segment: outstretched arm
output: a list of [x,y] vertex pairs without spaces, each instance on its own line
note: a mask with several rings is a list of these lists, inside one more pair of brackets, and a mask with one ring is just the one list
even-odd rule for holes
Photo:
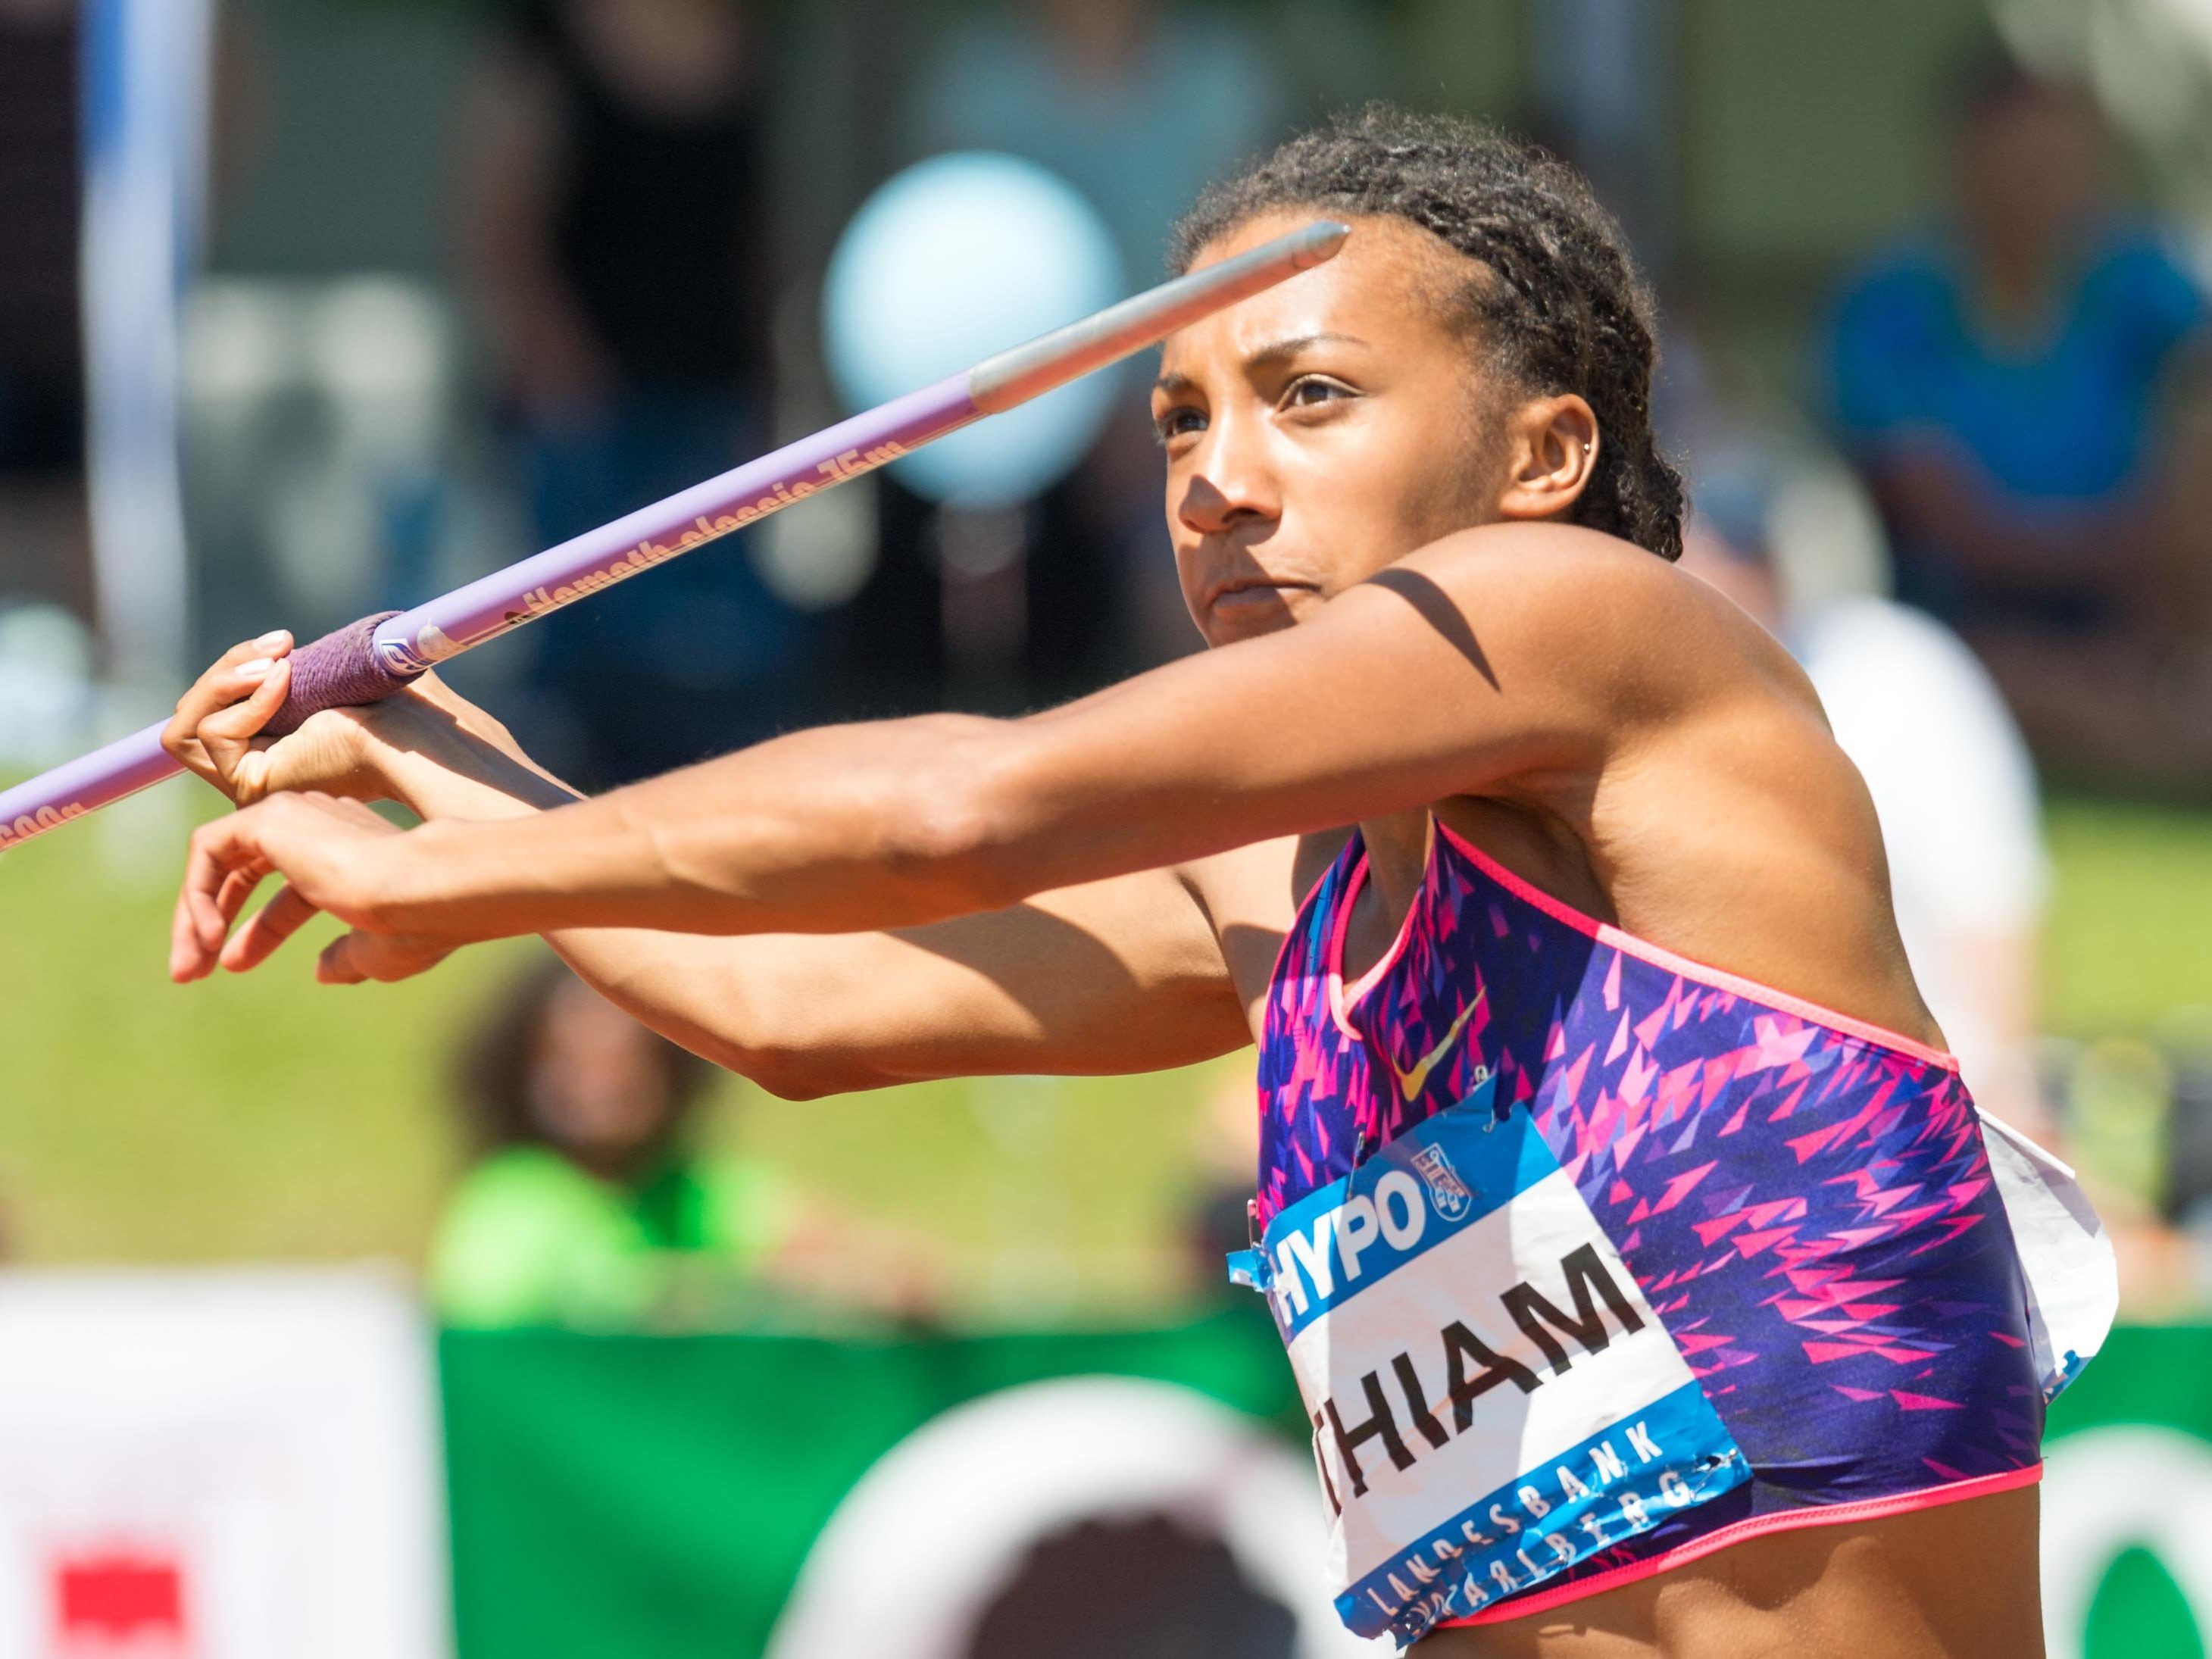
[[[656,1030],[782,1096],[811,1097],[931,1077],[1004,1073],[1112,1073],[1164,1068],[1229,1051],[1249,1039],[1206,918],[1178,872],[1162,869],[1050,894],[1000,912],[895,933],[716,938],[617,927],[549,932],[547,939],[585,980]],[[582,798],[530,760],[500,722],[431,677],[375,708],[328,711],[276,744],[256,735],[284,696],[289,638],[272,635],[228,653],[184,698],[168,738],[172,752],[233,798],[250,805],[273,793],[312,789],[401,803],[427,822],[521,818]],[[432,965],[453,947],[437,939],[349,935],[325,955],[325,979],[399,978]],[[270,930],[246,927],[222,958],[232,967],[252,966],[277,941]],[[216,958],[187,946],[183,977],[212,970]]]
[[257,818],[250,812],[201,830],[185,898],[205,943],[244,901],[228,876],[257,864],[292,876],[299,905],[329,907],[368,934],[414,933],[455,942],[574,927],[635,926],[694,933],[831,933],[906,927],[1010,906],[1032,896],[1474,793],[1502,793],[1540,776],[1595,781],[1603,760],[1702,695],[1700,661],[1741,654],[1703,590],[1643,553],[1590,532],[1533,525],[1470,532],[1402,562],[1333,601],[1310,623],[1168,665],[1059,711],[1013,721],[941,716],[802,732],[603,797],[508,823],[433,822],[405,836],[357,842],[295,810]]

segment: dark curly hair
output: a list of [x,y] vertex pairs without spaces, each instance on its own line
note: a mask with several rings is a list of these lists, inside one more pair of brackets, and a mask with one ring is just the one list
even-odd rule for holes
[[1263,212],[1307,208],[1340,215],[1397,217],[1429,231],[1480,264],[1452,303],[1494,369],[1529,396],[1577,392],[1590,404],[1601,434],[1595,471],[1571,515],[1573,522],[1627,539],[1669,561],[1681,553],[1682,477],[1658,451],[1652,431],[1650,394],[1657,355],[1656,303],[1616,224],[1577,170],[1531,143],[1474,120],[1373,106],[1290,139],[1243,173],[1209,187],[1175,229],[1170,264],[1180,273],[1206,245]]

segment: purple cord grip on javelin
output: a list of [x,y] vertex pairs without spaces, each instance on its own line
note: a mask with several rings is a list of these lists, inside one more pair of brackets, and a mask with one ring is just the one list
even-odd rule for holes
[[280,738],[295,732],[312,714],[330,708],[371,704],[404,688],[415,677],[394,672],[374,649],[374,635],[378,624],[400,613],[393,610],[366,617],[314,641],[292,653],[291,683],[285,702],[263,729],[269,735]]

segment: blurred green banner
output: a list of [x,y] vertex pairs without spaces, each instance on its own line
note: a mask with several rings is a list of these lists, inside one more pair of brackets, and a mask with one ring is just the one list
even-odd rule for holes
[[2052,1659],[2202,1659],[2212,1624],[2212,1330],[2195,1326],[2116,1328],[2098,1358],[2052,1407],[2047,1434],[2042,1501],[2046,1634]]
[[[819,1535],[885,1456],[958,1407],[1070,1377],[1121,1377],[1184,1389],[1305,1456],[1299,1407],[1270,1324],[1240,1310],[1170,1330],[848,1340],[777,1336],[590,1337],[556,1333],[447,1333],[441,1342],[460,1659],[540,1659],[550,1653],[588,1653],[604,1659],[702,1659],[770,1652]],[[2212,1626],[2212,1328],[2123,1328],[2052,1413],[2045,1492],[2045,1575],[2052,1659],[2192,1659]],[[957,1452],[933,1476],[943,1488],[915,1522],[924,1532],[963,1529],[1006,1475],[999,1455]],[[1091,1433],[1082,1407],[1052,1396],[1024,1432]]]
[[[543,1659],[549,1654],[590,1654],[599,1659],[723,1659],[763,1652],[817,1534],[872,1465],[927,1421],[981,1396],[1061,1377],[1109,1375],[1177,1385],[1290,1437],[1303,1426],[1298,1401],[1271,1323],[1256,1308],[1168,1330],[913,1339],[872,1344],[769,1336],[599,1337],[548,1332],[449,1332],[441,1338],[459,1650],[464,1659]],[[945,1493],[945,1511],[957,1512],[959,1493]]]

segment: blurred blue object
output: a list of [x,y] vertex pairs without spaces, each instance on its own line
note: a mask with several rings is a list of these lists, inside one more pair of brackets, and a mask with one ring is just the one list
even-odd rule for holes
[[[1112,302],[1125,289],[1125,276],[1110,234],[1092,205],[1048,170],[1011,156],[976,151],[935,157],[893,177],[864,204],[844,232],[828,270],[823,305],[826,359],[841,396],[855,410],[877,404]],[[1012,505],[1033,497],[1061,479],[1085,453],[1105,422],[1120,378],[1102,373],[945,440],[895,465],[902,483],[929,499],[970,509]]]

